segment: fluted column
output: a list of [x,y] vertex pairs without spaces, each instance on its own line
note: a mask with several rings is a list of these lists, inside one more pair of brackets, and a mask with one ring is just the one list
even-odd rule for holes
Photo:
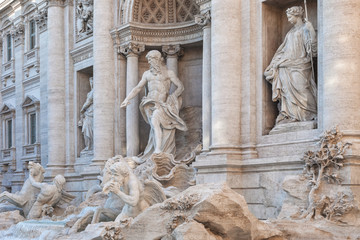
[[103,165],[106,160],[114,155],[114,109],[115,99],[114,78],[115,64],[113,42],[110,33],[110,31],[113,26],[113,13],[114,13],[112,1],[108,1],[94,0],[94,20],[93,43],[94,75],[94,156],[92,165]]
[[209,151],[211,135],[211,24],[211,20],[210,9],[204,13],[200,15],[195,16],[195,22],[203,27],[203,54],[202,75],[202,135],[203,151]]
[[[139,97],[137,96],[131,100],[131,104],[127,106],[126,111],[126,148],[127,156],[134,156],[138,155],[140,142],[139,135]],[[130,43],[120,49],[121,53],[125,55],[127,59],[126,82],[126,95],[128,95],[133,88],[137,85],[139,81],[138,66],[138,60],[139,56],[145,49],[145,45],[139,45]]]
[[241,33],[241,14],[241,1],[225,0],[213,0],[211,3],[211,13],[212,17],[211,28],[211,76],[211,103],[212,107],[211,134],[211,140],[212,144],[210,148],[213,153],[238,153],[241,142],[240,130],[241,120],[241,80],[241,47],[240,43]]
[[48,83],[47,87],[48,97],[47,101],[48,105],[47,111],[48,113],[48,156],[47,173],[51,176],[61,173],[64,173],[66,161],[65,148],[66,144],[65,143],[66,132],[65,123],[65,45],[64,22],[64,1],[60,0],[49,0],[48,11]]

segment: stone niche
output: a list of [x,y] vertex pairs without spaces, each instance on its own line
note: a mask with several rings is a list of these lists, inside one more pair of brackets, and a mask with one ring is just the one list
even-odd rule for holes
[[[295,6],[301,6],[304,8],[304,0],[263,0],[262,3],[262,60],[263,64],[262,68],[263,72],[270,63],[276,51],[283,41],[287,33],[291,28],[291,24],[288,22],[286,14],[286,9]],[[262,83],[263,107],[263,117],[262,131],[263,135],[268,134],[275,124],[275,120],[279,113],[278,110],[277,103],[273,102],[271,98],[272,94],[271,84],[264,79]],[[316,32],[318,28],[317,9],[317,0],[307,0],[308,19],[313,25]],[[315,81],[317,84],[317,58],[314,58]]]
[[76,126],[77,130],[76,134],[77,138],[76,145],[76,151],[77,157],[81,157],[81,152],[85,147],[84,137],[83,136],[81,127],[78,127],[78,122],[80,119],[80,111],[85,102],[86,101],[88,92],[90,92],[91,88],[90,86],[89,79],[91,77],[93,77],[93,66],[85,68],[77,72],[77,83],[76,90],[77,88],[76,106]]
[[[180,45],[183,49],[183,55],[180,56],[178,60],[178,76],[180,80],[184,85],[184,91],[182,94],[182,106],[180,110],[180,115],[186,123],[189,130],[185,134],[181,131],[176,131],[176,142],[177,154],[181,155],[180,150],[184,149],[185,145],[190,144],[189,142],[183,140],[182,138],[185,138],[193,144],[201,140],[201,117],[202,95],[202,47],[199,42],[194,44],[184,45]],[[148,124],[144,120],[140,112],[139,113],[139,129],[140,141],[139,152],[142,153],[147,145],[150,128]],[[145,71],[149,69],[149,65],[145,57],[149,50],[157,50],[161,51],[161,48],[157,47],[149,47],[143,52],[139,58],[139,80]],[[145,93],[145,89],[143,89],[139,95],[140,102]],[[172,87],[170,91],[171,92],[176,89]],[[166,56],[163,54],[165,61],[166,65]]]

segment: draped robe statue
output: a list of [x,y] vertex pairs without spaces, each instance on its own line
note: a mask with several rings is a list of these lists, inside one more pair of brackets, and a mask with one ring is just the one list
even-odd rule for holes
[[272,85],[272,99],[274,102],[279,101],[279,114],[276,120],[276,124],[300,121],[308,121],[315,120],[317,116],[317,90],[314,78],[312,58],[316,53],[316,35],[312,24],[303,18],[304,10],[300,5],[289,9],[286,11],[289,22],[294,25],[287,34],[283,42],[276,52],[270,64],[266,69],[264,74],[266,78]]
[[[130,103],[129,101],[133,98],[147,85],[148,94],[142,99],[139,108],[144,119],[151,127],[148,143],[143,155],[137,163],[141,163],[147,160],[154,153],[167,153],[175,155],[175,130],[178,129],[184,131],[188,130],[187,129],[185,122],[180,118],[179,113],[182,101],[180,96],[184,89],[183,85],[173,71],[167,69],[162,60],[161,53],[156,50],[151,50],[146,57],[150,65],[150,69],[144,73],[140,82],[128,95],[121,105],[121,107],[125,107]],[[171,84],[174,84],[178,88],[171,94],[169,94]]]

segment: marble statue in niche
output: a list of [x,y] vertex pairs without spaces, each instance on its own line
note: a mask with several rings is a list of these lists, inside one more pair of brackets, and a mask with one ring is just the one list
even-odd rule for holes
[[[151,127],[148,143],[143,155],[141,158],[140,163],[146,161],[154,153],[167,153],[175,155],[176,148],[175,145],[175,130],[178,129],[184,131],[188,130],[184,121],[180,118],[179,113],[182,102],[181,95],[184,89],[183,85],[173,71],[167,69],[160,52],[156,50],[151,50],[146,56],[147,59],[150,65],[150,69],[144,73],[140,82],[129,94],[125,99],[121,105],[121,107],[126,107],[135,96],[141,91],[143,87],[146,87],[147,93],[140,103],[140,111],[144,119]],[[174,84],[178,88],[171,94],[169,94],[171,84]]]
[[92,0],[79,0],[77,3],[76,10],[77,20],[77,24],[78,34],[80,37],[84,35],[88,35],[92,33],[93,31],[93,4]]
[[87,95],[87,98],[81,110],[80,111],[81,115],[80,120],[78,123],[78,126],[82,127],[82,131],[84,138],[85,143],[85,147],[82,151],[82,153],[88,152],[93,150],[93,77],[90,77],[89,79],[91,90]]
[[287,34],[283,42],[276,52],[270,64],[266,69],[264,73],[266,80],[272,84],[272,99],[274,102],[279,101],[279,114],[276,120],[276,125],[284,123],[315,120],[317,116],[317,89],[314,77],[314,71],[312,59],[317,53],[316,33],[312,25],[308,20],[304,18],[304,9],[300,6],[295,6],[286,10],[288,20],[293,26]]

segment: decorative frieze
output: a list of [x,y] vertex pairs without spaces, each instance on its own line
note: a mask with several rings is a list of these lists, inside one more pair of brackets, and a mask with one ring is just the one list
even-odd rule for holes
[[112,34],[118,34],[121,43],[125,43],[134,42],[143,44],[148,45],[155,45],[159,46],[175,44],[187,44],[201,41],[203,32],[202,27],[192,22],[193,23],[184,24],[179,26],[168,28],[144,25],[132,24],[125,25],[118,29]]

